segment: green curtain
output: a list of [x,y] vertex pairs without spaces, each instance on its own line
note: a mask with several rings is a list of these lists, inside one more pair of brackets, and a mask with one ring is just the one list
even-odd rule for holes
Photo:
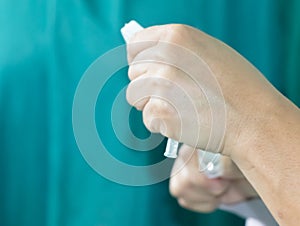
[[[82,157],[77,147],[72,130],[72,102],[76,87],[85,70],[98,56],[123,43],[119,30],[125,23],[132,19],[139,21],[143,26],[171,23],[185,23],[201,29],[231,45],[245,56],[266,75],[271,82],[279,88],[296,86],[293,81],[299,79],[290,71],[288,81],[282,85],[282,42],[280,16],[281,5],[272,0],[249,0],[245,1],[233,0],[175,0],[171,1],[147,0],[88,0],[59,0],[38,1],[30,0],[0,0],[0,174],[1,178],[0,191],[0,225],[11,226],[38,226],[42,225],[53,226],[59,225],[70,226],[169,225],[243,225],[244,221],[234,216],[220,211],[210,214],[200,214],[188,211],[178,206],[176,200],[169,195],[167,181],[154,185],[142,187],[129,187],[113,183],[100,176],[91,169]],[[110,88],[102,90],[103,99],[98,101],[96,119],[101,131],[100,136],[105,137],[114,154],[122,160],[135,164],[144,164],[161,160],[163,151],[163,143],[153,152],[138,154],[118,142],[107,119],[110,107],[115,94],[111,90],[118,90],[128,83],[126,72],[121,70],[116,76],[117,80],[110,81]],[[141,114],[133,111],[130,121],[135,134],[147,137],[147,132],[141,124]],[[296,96],[297,88],[291,88],[288,92]]]
[[284,42],[282,54],[283,54],[282,60],[283,70],[282,77],[283,89],[283,93],[290,99],[299,107],[300,105],[300,68],[299,64],[300,58],[300,16],[299,12],[300,8],[300,2],[296,0],[285,2],[287,1],[281,1],[281,7],[282,11],[281,16],[281,22],[283,29],[283,38]]

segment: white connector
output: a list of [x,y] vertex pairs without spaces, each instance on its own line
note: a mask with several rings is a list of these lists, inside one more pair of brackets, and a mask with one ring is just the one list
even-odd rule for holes
[[133,37],[133,35],[139,31],[143,30],[144,29],[140,24],[139,25],[136,21],[132,20],[130,22],[125,24],[124,27],[120,28],[122,29],[120,30],[123,37],[126,43],[128,42],[131,37]]
[[223,169],[221,159],[221,154],[217,154],[205,151],[198,149],[198,158],[199,168],[200,172],[204,172],[207,177],[211,179],[221,177],[223,174]]
[[167,145],[165,150],[164,155],[165,156],[169,158],[177,158],[178,146],[179,145],[178,141],[176,141],[172,139],[169,138],[167,142]]

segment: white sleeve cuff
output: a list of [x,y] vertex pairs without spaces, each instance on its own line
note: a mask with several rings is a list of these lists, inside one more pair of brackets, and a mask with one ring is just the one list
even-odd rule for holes
[[252,200],[251,200],[232,205],[222,205],[218,208],[220,209],[229,212],[233,213],[243,218],[246,218],[246,226],[276,226],[278,225],[263,202],[259,199],[254,199]]

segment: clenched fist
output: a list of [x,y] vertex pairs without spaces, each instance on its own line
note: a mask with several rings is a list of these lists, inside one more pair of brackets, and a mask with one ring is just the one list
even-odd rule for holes
[[[178,201],[180,205],[188,209],[199,212],[210,212],[216,209],[221,204],[233,204],[257,197],[257,193],[230,158],[226,157],[222,157],[221,162],[223,173],[222,177],[215,179],[208,179],[203,172],[200,172],[198,162],[198,156],[196,151],[192,148],[184,144],[180,149],[179,154],[173,167],[172,176],[170,179],[170,192]],[[195,153],[191,156],[192,151]]]
[[240,147],[246,145],[255,136],[262,125],[259,120],[265,120],[268,116],[272,103],[276,102],[277,92],[256,68],[230,47],[202,32],[189,26],[181,25],[162,25],[148,28],[136,34],[130,41],[128,45],[129,77],[131,81],[127,90],[127,99],[130,104],[143,111],[143,117],[144,123],[148,129],[192,146],[213,152],[219,152],[229,156],[236,150],[244,150]]

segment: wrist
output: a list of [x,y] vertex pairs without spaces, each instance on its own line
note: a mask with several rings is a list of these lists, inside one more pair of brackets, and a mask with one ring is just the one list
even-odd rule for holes
[[[293,212],[300,212],[299,206],[295,205],[295,197],[300,197],[299,187],[300,183],[295,175],[300,175],[300,170],[299,151],[300,141],[299,137],[300,131],[300,118],[299,109],[284,97],[277,98],[277,103],[269,114],[269,118],[258,121],[258,126],[253,126],[255,133],[251,138],[247,144],[239,146],[240,151],[237,149],[232,152],[232,158],[245,176],[264,201],[280,224],[286,222],[293,221]],[[288,209],[282,209],[281,206],[296,206],[292,212]]]
[[260,107],[257,107],[256,111],[246,116],[242,127],[230,153],[230,156],[237,165],[245,170],[254,168],[257,163],[259,157],[273,155],[278,151],[282,152],[285,146],[286,137],[282,135],[285,132],[290,130],[290,123],[295,124],[297,113],[294,112],[299,110],[288,100],[279,93],[275,93],[270,99],[265,99],[262,103]]

